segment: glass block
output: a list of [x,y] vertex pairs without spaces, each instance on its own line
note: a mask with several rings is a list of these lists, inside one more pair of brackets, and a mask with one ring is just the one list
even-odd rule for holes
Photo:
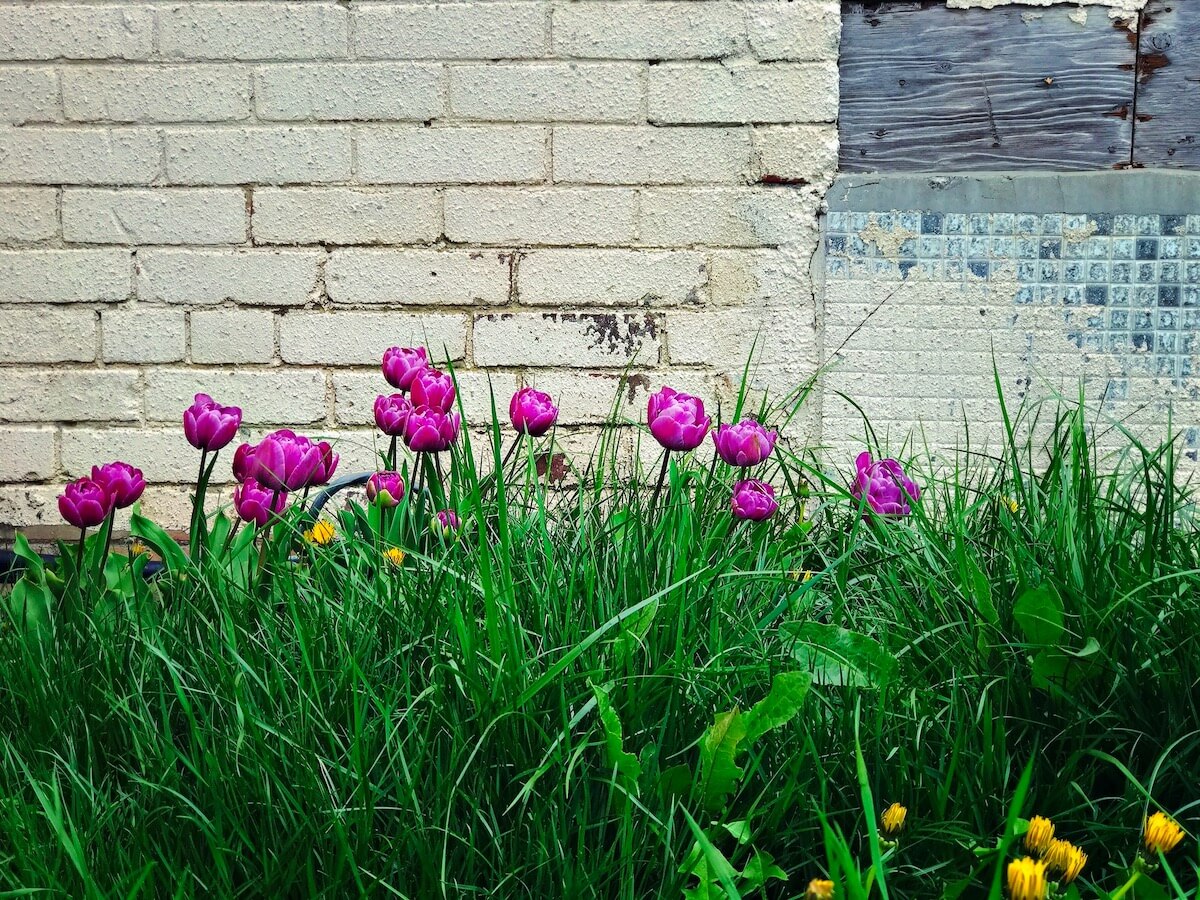
[[871,213],[870,216],[871,223],[876,224],[881,230],[894,230],[898,223],[896,214],[890,213]]
[[1113,234],[1121,236],[1130,236],[1137,233],[1137,228],[1136,217],[1129,215],[1115,215],[1113,225]]
[[1046,235],[1061,235],[1062,231],[1062,224],[1063,216],[1060,214],[1049,214],[1041,216],[1041,232]]
[[934,234],[939,235],[943,233],[944,221],[942,213],[922,213],[921,220],[921,232],[924,234]]
[[1040,263],[1039,280],[1043,282],[1057,282],[1060,278],[1061,272],[1059,263],[1055,261],[1048,261],[1044,260]]
[[969,215],[968,220],[969,233],[972,235],[985,235],[990,234],[991,228],[989,214],[974,213]]
[[848,230],[859,232],[866,229],[869,225],[870,221],[870,217],[868,213],[860,212],[854,212],[849,215],[849,223]]
[[1200,284],[1200,262],[1192,262],[1186,264],[1184,271],[1184,280],[1190,284]]
[[972,236],[967,238],[967,256],[970,258],[980,259],[988,257],[989,242],[988,237],[980,237]]
[[1178,307],[1180,304],[1180,288],[1175,285],[1164,285],[1159,285],[1158,294],[1159,292],[1158,303],[1160,308],[1165,307]]
[[1200,235],[1200,215],[1189,215],[1187,218],[1187,233],[1190,235]]
[[899,213],[899,227],[914,234],[920,233],[921,229],[922,216],[921,213],[914,211],[907,211]]
[[1166,235],[1178,235],[1183,234],[1186,229],[1186,217],[1181,215],[1164,215],[1160,217],[1160,224],[1161,234]]
[[1135,307],[1143,309],[1151,309],[1157,306],[1158,295],[1156,287],[1146,286],[1140,286],[1134,289],[1133,298],[1132,302]]
[[1034,239],[1026,237],[1017,237],[1014,242],[1014,255],[1023,259],[1036,258],[1039,256],[1040,246],[1038,241]]
[[1109,280],[1109,264],[1106,262],[1091,262],[1087,264],[1087,280],[1093,282],[1098,282],[1107,283]]
[[923,259],[940,258],[943,253],[944,239],[939,235],[925,234],[917,240],[916,247],[916,257]]
[[1129,336],[1126,334],[1110,333],[1108,336],[1108,348],[1110,351],[1117,352],[1128,350],[1130,345]]
[[917,262],[917,270],[923,277],[929,280],[941,280],[943,277],[942,261],[938,259],[922,259]]
[[945,214],[943,218],[943,227],[945,235],[962,235],[966,233],[967,229],[967,216],[964,214],[956,214]]
[[1097,214],[1092,219],[1095,229],[1095,234],[1105,236],[1113,234],[1113,216],[1110,214]]
[[1034,297],[1034,288],[1031,286],[1025,286],[1018,289],[1013,302],[1019,305],[1027,305],[1032,304]]
[[1130,238],[1117,238],[1112,241],[1112,258],[1116,260],[1130,260],[1134,259],[1136,246],[1136,242]]
[[1196,311],[1188,315],[1194,324],[1186,325],[1188,319],[1184,319],[1186,327],[1195,327],[1200,326],[1200,288],[1195,288],[1189,287],[1182,290],[1182,303],[1185,308],[1189,308]]
[[1164,355],[1156,357],[1155,364],[1155,373],[1158,377],[1171,378],[1176,377],[1177,369],[1177,358],[1173,355]]
[[1087,226],[1088,217],[1084,214],[1070,214],[1064,216],[1062,228],[1066,231],[1083,231]]
[[849,274],[849,268],[847,259],[836,257],[831,257],[826,260],[825,267],[826,276],[834,278],[846,278]]
[[1159,263],[1159,277],[1161,282],[1174,283],[1181,281],[1181,263],[1174,261]]
[[1015,257],[1015,239],[1010,237],[993,237],[990,242],[989,253],[990,257],[995,260],[1004,259],[1009,259]]
[[997,235],[1012,235],[1015,230],[1016,218],[1015,214],[1009,213],[997,213],[992,215],[992,234]]
[[[867,243],[859,235],[848,235],[846,241],[846,249],[848,254],[852,256],[862,257],[870,254]],[[872,241],[871,248],[876,247]]]
[[1125,284],[1132,283],[1133,279],[1133,267],[1132,263],[1124,262],[1113,262],[1111,265],[1111,281],[1116,284]]
[[848,214],[844,212],[829,212],[826,219],[827,232],[844,232],[848,226]]
[[1069,285],[1064,288],[1062,292],[1063,301],[1064,305],[1071,306],[1082,306],[1084,303],[1084,290],[1082,285]]
[[1136,233],[1140,236],[1157,236],[1161,234],[1160,217],[1157,215],[1141,215],[1136,217]]
[[1164,237],[1159,240],[1159,259],[1179,259],[1182,255],[1182,239],[1175,237]]
[[978,260],[971,260],[967,262],[968,271],[974,276],[981,279],[987,279],[989,275],[989,271],[990,267],[988,261]]
[[1057,284],[1042,284],[1038,288],[1036,293],[1038,304],[1057,304],[1060,300],[1062,290]]
[[917,265],[917,261],[914,259],[908,258],[910,259],[901,259],[898,264],[900,272],[902,278],[907,278],[910,273]]
[[1064,259],[1082,259],[1088,257],[1088,243],[1085,241],[1068,240],[1063,242],[1062,253]]
[[1135,350],[1147,352],[1151,351],[1153,346],[1153,334],[1150,332],[1135,332],[1132,336],[1132,343]]
[[1109,287],[1109,305],[1114,307],[1117,306],[1125,307],[1129,306],[1132,298],[1132,290],[1127,286],[1113,285]]
[[1136,242],[1136,258],[1139,260],[1156,260],[1159,256],[1159,243],[1157,239],[1139,238]]
[[[1029,236],[1036,235],[1040,232],[1040,217],[1028,214],[1021,214],[1016,216],[1016,222],[1015,227],[1017,234]],[[1200,234],[1200,230],[1196,233]]]
[[1129,315],[1128,311],[1122,310],[1111,310],[1109,313],[1109,327],[1112,329],[1124,329],[1128,328],[1129,322]]
[[1023,260],[1018,263],[1016,272],[1018,281],[1025,283],[1035,282],[1039,279],[1040,263],[1030,260]]
[[[1179,318],[1176,312],[1171,310],[1160,310],[1157,317],[1157,324],[1160,338],[1169,332],[1172,337],[1179,324]],[[1173,342],[1170,345],[1173,351],[1175,345]]]
[[960,237],[947,237],[945,241],[945,255],[947,258],[954,257],[960,258],[966,256],[967,244],[966,238]]
[[831,255],[845,255],[847,247],[847,239],[845,235],[831,235],[827,240],[827,252]]
[[900,243],[898,250],[900,256],[905,257],[915,257],[917,253],[917,240],[914,238],[907,238]]
[[945,277],[949,280],[961,280],[965,275],[966,267],[964,261],[960,258],[947,258],[944,262],[944,267]]
[[1062,265],[1062,277],[1064,282],[1074,284],[1078,284],[1082,283],[1086,280],[1085,265],[1082,261],[1075,260],[1065,261]]
[[1062,243],[1060,239],[1054,238],[1048,238],[1041,241],[1039,245],[1039,255],[1041,259],[1057,259],[1061,258]]
[[1108,291],[1109,289],[1107,285],[1090,284],[1085,287],[1085,300],[1090,305],[1105,305],[1108,301]]
[[1101,259],[1106,260],[1111,256],[1112,242],[1109,238],[1092,238],[1087,244],[1087,255],[1089,259]]
[[1135,281],[1138,283],[1150,283],[1158,280],[1157,275],[1158,264],[1153,262],[1142,262],[1135,265]]

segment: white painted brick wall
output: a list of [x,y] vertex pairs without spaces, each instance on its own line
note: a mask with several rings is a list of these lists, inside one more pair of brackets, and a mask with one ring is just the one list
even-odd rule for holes
[[780,350],[762,350],[760,384],[781,384],[815,363],[817,340],[810,269],[820,200],[836,166],[838,4],[833,0],[587,0],[368,0],[264,0],[169,2],[47,0],[0,7],[0,524],[57,523],[54,496],[62,479],[123,453],[152,479],[145,510],[185,525],[192,456],[177,427],[183,407],[201,390],[246,409],[247,436],[284,425],[340,437],[348,465],[369,466],[378,444],[371,425],[380,354],[386,346],[422,343],[453,358],[469,419],[482,421],[490,409],[489,377],[502,415],[514,387],[531,383],[552,391],[563,405],[563,446],[592,447],[587,430],[605,417],[624,369],[635,366],[619,414],[640,420],[647,392],[661,383],[727,399],[755,335],[764,327],[783,333]]

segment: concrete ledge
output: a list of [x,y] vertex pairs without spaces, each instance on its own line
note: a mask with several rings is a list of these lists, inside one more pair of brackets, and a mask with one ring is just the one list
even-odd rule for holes
[[1088,173],[859,175],[839,175],[825,198],[829,211],[871,211],[916,210],[935,212],[1113,213],[1177,215],[1200,214],[1200,172],[1181,172],[1162,170],[1130,170]]

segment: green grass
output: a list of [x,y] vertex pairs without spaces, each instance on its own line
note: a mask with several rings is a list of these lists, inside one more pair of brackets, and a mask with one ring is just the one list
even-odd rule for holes
[[[175,556],[171,571],[144,585],[119,557],[109,563],[105,588],[76,599],[55,573],[31,574],[0,637],[0,891],[72,897],[476,897],[587,898],[802,897],[809,879],[829,874],[844,896],[902,898],[993,897],[1021,819],[1040,812],[1090,854],[1079,895],[1106,898],[1128,880],[1146,810],[1171,812],[1194,835],[1200,822],[1200,545],[1171,444],[1151,449],[1129,437],[1120,457],[1099,459],[1084,415],[1067,407],[1042,409],[1040,427],[1010,429],[1045,436],[980,454],[965,448],[936,470],[922,453],[908,463],[925,494],[907,521],[864,520],[843,486],[852,460],[817,458],[782,443],[766,469],[783,494],[781,514],[764,525],[734,524],[727,511],[730,470],[677,458],[658,509],[648,509],[650,489],[618,465],[610,446],[589,463],[585,489],[543,491],[523,463],[497,493],[460,451],[446,489],[467,524],[462,540],[446,546],[425,538],[416,504],[403,507],[389,527],[410,553],[400,571],[380,562],[379,516],[356,507],[339,513],[339,539],[327,549],[304,545],[295,518],[277,527],[260,572],[246,531],[197,570]],[[1197,842],[1190,834],[1158,871],[1141,879],[1125,897],[1193,897],[1197,883]],[[893,800],[909,806],[908,828],[894,851],[873,840],[878,813]],[[758,889],[754,872],[775,865],[788,877]]]

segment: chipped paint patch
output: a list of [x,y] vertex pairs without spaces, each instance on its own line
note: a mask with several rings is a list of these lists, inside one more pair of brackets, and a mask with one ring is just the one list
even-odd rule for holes
[[[1139,12],[1145,8],[1147,0],[1072,0],[1083,14],[1082,19],[1076,17],[1077,13],[1072,13],[1072,20],[1082,24],[1086,22],[1087,11],[1081,8],[1088,6],[1107,7],[1111,18],[1126,17]],[[947,9],[992,9],[1003,6],[1019,5],[1041,7],[1060,6],[1064,5],[1063,0],[947,0]]]

